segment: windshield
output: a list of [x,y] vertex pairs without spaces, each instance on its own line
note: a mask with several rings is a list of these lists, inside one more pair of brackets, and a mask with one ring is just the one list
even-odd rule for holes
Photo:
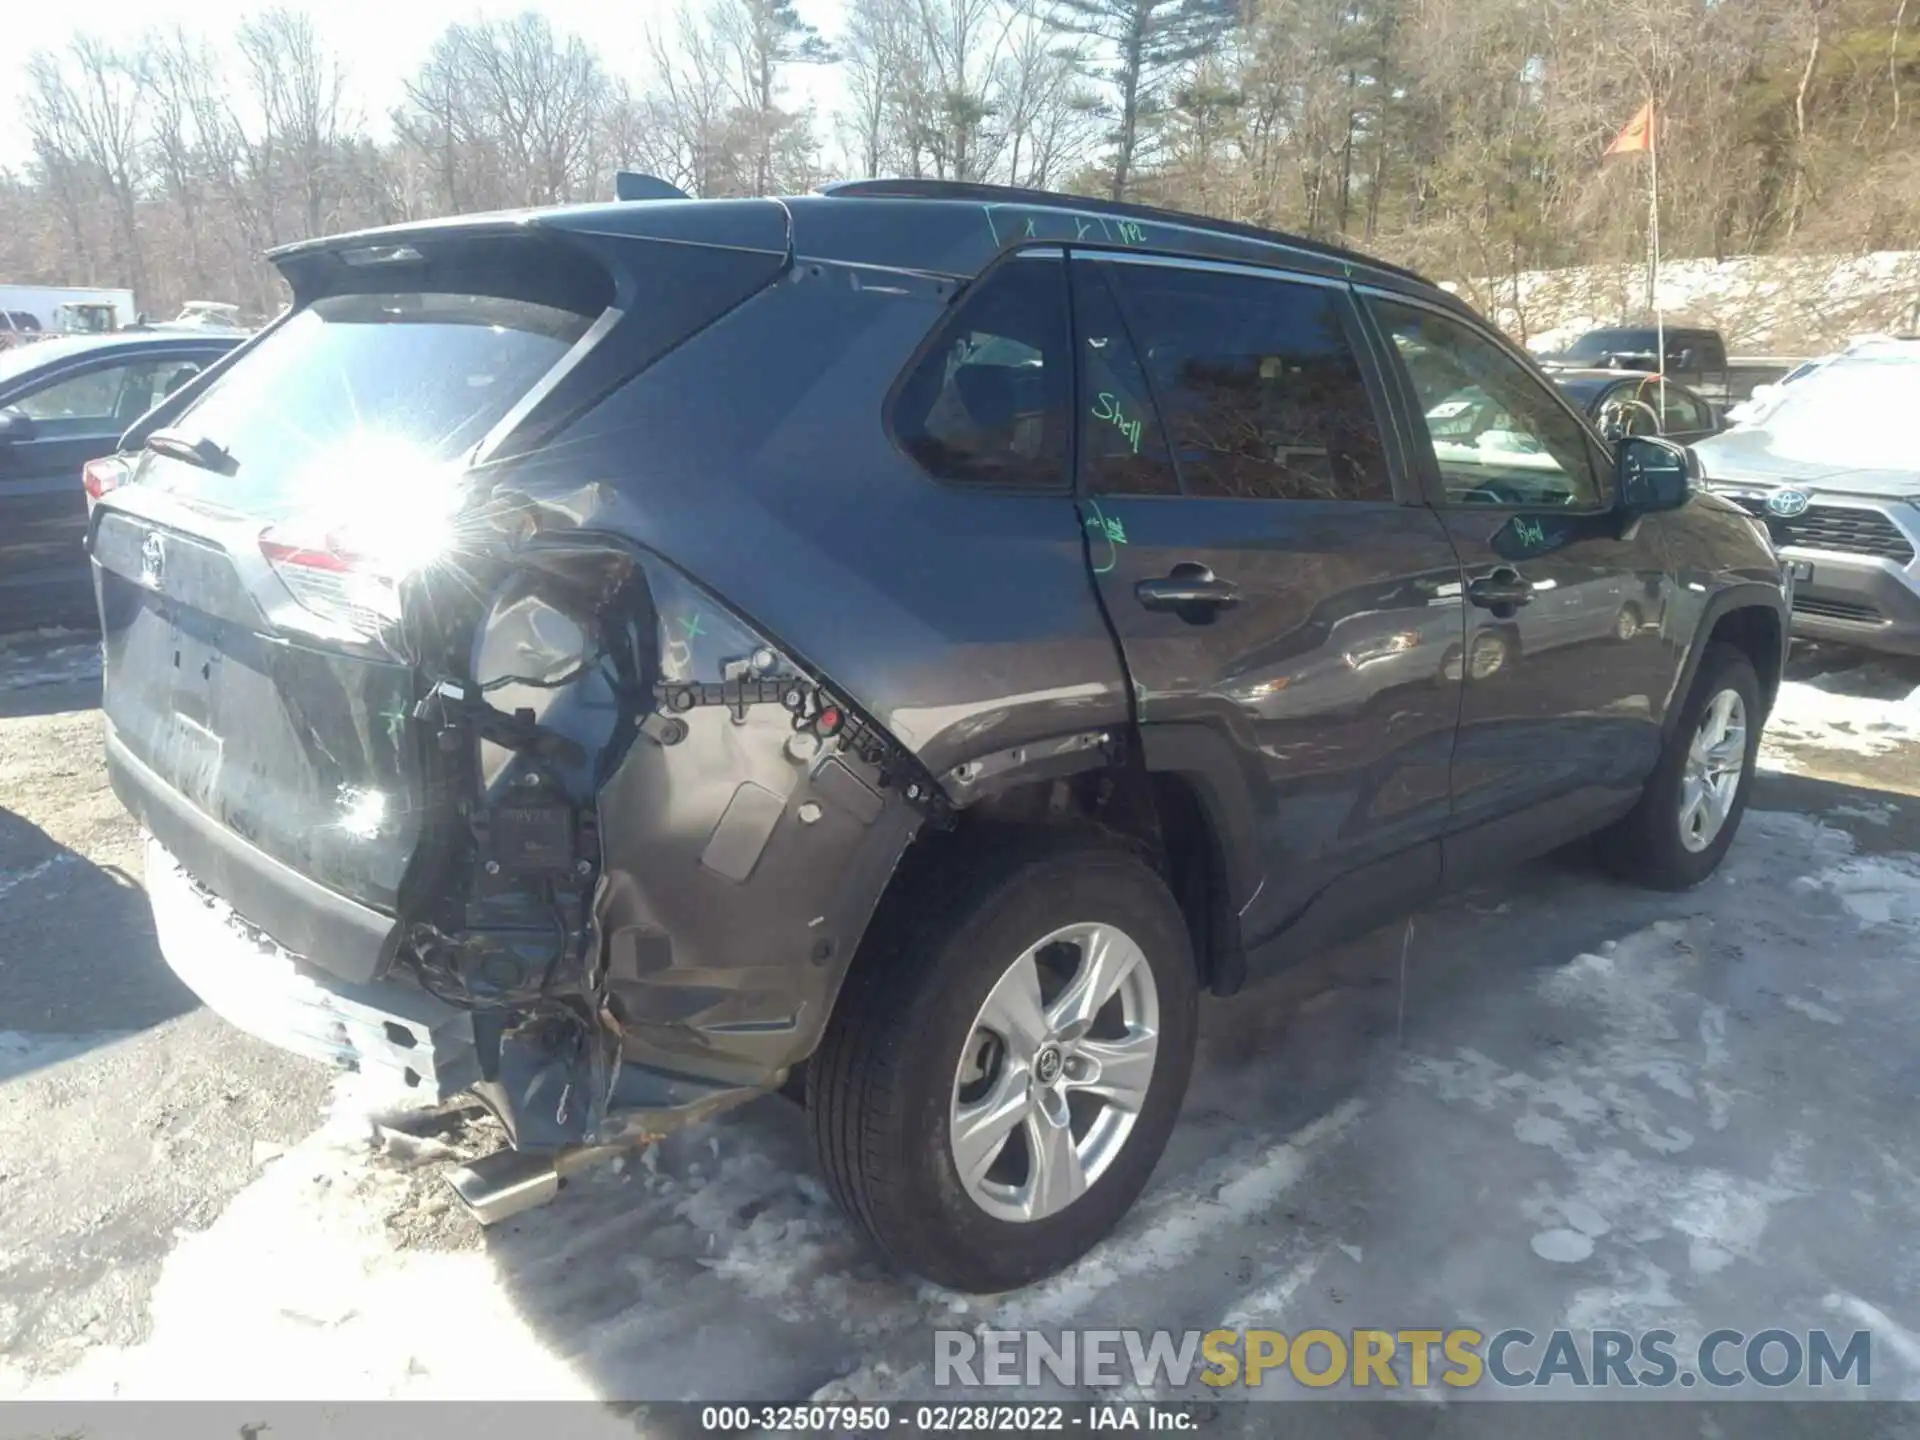
[[1774,408],[1760,425],[1774,454],[1850,468],[1920,470],[1920,442],[1913,431],[1912,416],[1920,406],[1920,357],[1838,359],[1780,391]]
[[457,463],[552,368],[592,324],[586,315],[521,300],[470,294],[347,294],[323,299],[285,321],[171,426],[191,441],[212,441],[231,457],[228,474],[169,465],[164,471],[167,488],[248,513],[282,513],[364,485],[406,487]]

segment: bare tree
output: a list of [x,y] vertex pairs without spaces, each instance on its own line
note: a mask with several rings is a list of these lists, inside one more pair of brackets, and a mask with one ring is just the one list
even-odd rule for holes
[[734,125],[747,154],[748,171],[742,188],[754,196],[775,193],[784,170],[810,164],[812,145],[811,120],[782,108],[786,69],[795,64],[824,64],[835,58],[814,28],[800,19],[791,0],[720,0],[711,14],[712,32],[727,56]]
[[324,233],[330,196],[339,186],[332,172],[347,117],[342,112],[346,75],[338,60],[319,43],[311,18],[304,12],[275,8],[242,23],[236,40],[254,100],[264,121],[257,170],[262,176],[283,176],[299,204],[299,234],[309,236]]
[[[144,73],[137,58],[119,53],[103,41],[85,34],[76,37],[64,58],[40,51],[29,59],[28,126],[43,164],[60,174],[60,182],[72,187],[69,204],[78,205],[85,175],[104,190],[113,217],[116,252],[136,287],[144,285],[145,277],[137,218],[137,186],[142,170],[138,124]],[[78,224],[73,227],[77,244],[80,239]]]
[[1158,117],[1168,82],[1182,68],[1203,54],[1234,19],[1232,0],[1051,0],[1045,18],[1061,32],[1082,38],[1090,44],[1090,73],[1109,84],[1117,96],[1110,193],[1115,200],[1127,197],[1142,147],[1143,127]]

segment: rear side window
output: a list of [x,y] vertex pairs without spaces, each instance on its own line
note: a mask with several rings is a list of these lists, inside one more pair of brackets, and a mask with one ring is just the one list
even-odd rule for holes
[[1345,323],[1345,301],[1333,288],[1275,278],[1143,264],[1103,265],[1143,363],[1183,488],[1188,495],[1240,499],[1389,501],[1393,498],[1380,430]]
[[1018,256],[986,274],[965,295],[897,389],[889,418],[898,444],[929,474],[946,483],[1020,490],[1060,491],[1068,487],[1067,447],[1070,424],[1071,360],[1063,259]]

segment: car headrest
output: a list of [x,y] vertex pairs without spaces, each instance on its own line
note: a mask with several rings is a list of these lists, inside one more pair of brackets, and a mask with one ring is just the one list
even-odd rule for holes
[[1009,367],[994,365],[963,365],[954,373],[953,382],[963,405],[972,421],[983,430],[991,433],[1011,427],[1019,414],[1018,391],[1015,374]]

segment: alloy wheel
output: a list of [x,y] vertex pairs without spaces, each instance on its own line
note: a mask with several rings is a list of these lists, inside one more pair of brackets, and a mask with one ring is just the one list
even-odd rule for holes
[[1745,704],[1739,693],[1730,688],[1719,691],[1705,708],[1689,747],[1682,778],[1678,819],[1682,845],[1694,854],[1706,850],[1721,832],[1733,808],[1746,763],[1747,736]]
[[997,981],[974,1020],[957,1069],[950,1112],[950,1142],[956,1169],[969,1196],[993,1217],[1014,1222],[1034,1222],[1061,1212],[1101,1178],[1123,1151],[1149,1092],[1159,1040],[1159,996],[1146,954],[1130,936],[1108,923],[1081,923],[1057,929],[1015,959]]

